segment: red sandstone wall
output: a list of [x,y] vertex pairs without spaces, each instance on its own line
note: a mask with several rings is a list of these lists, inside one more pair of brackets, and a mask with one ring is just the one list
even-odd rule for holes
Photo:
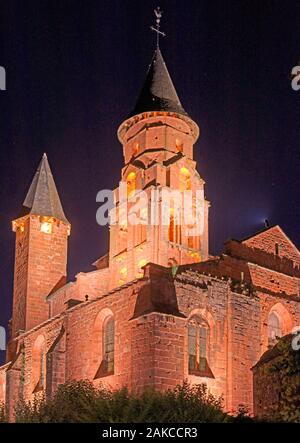
[[242,242],[247,246],[260,249],[267,252],[271,254],[275,254],[275,243],[279,244],[279,256],[287,258],[294,261],[300,265],[300,255],[298,250],[292,242],[288,238],[284,233],[279,226],[275,226],[254,236]]
[[5,403],[6,391],[6,373],[7,365],[4,367],[0,368],[0,403]]
[[59,224],[53,223],[53,230],[52,234],[47,234],[40,231],[40,222],[38,217],[31,217],[30,226],[30,242],[29,253],[27,301],[27,308],[26,329],[28,330],[41,323],[49,318],[49,308],[46,302],[45,298],[59,283],[66,275],[67,253],[67,248],[68,226],[62,223]]
[[[149,323],[151,327],[151,334],[153,354],[152,365],[149,369],[142,369],[142,380],[146,380],[149,372],[149,378],[153,387],[160,390],[172,389],[178,384],[182,383],[184,376],[184,360],[186,323],[185,319],[177,317],[155,313],[144,319],[145,323]],[[144,358],[145,368],[147,367],[147,354]],[[139,319],[140,323],[143,320]],[[147,337],[144,338],[146,342]]]
[[[185,324],[184,337],[184,378],[188,379],[191,383],[206,383],[211,393],[217,396],[223,396],[225,409],[229,410],[228,395],[228,388],[227,384],[228,374],[227,344],[228,338],[227,306],[228,304],[228,284],[206,276],[202,276],[195,273],[191,272],[186,275],[180,275],[176,284],[176,290],[178,301],[179,309],[189,318],[194,315],[198,315],[208,322],[210,329],[210,345],[208,361],[213,377],[200,377],[188,374],[187,337],[187,327]],[[206,287],[202,287],[203,283]]]
[[67,258],[67,248],[68,226],[63,223],[56,221],[52,224],[52,234],[41,232],[41,225],[40,218],[36,216],[29,216],[24,223],[23,230],[17,228],[16,237],[16,254],[15,263],[14,296],[12,332],[13,337],[20,330],[28,330],[41,323],[49,318],[49,309],[46,298],[51,291],[65,283]]
[[29,219],[24,224],[23,231],[19,229],[16,232],[16,244],[15,257],[14,280],[13,312],[12,335],[15,336],[16,332],[20,330],[25,330],[26,320],[26,297],[27,293],[28,271],[29,237],[30,239],[29,228]]
[[228,313],[229,329],[228,352],[229,366],[228,377],[229,411],[237,411],[240,405],[246,406],[253,413],[253,381],[251,369],[261,356],[260,331],[261,319],[260,304],[258,299],[241,294],[231,293],[229,299]]
[[72,300],[85,301],[87,295],[89,300],[93,299],[107,292],[108,290],[110,271],[108,267],[87,273],[79,273],[76,277],[76,281],[66,285],[48,297],[48,302],[50,306],[50,313],[51,317],[56,316],[67,309],[67,301]]
[[261,266],[249,264],[249,267],[251,283],[257,288],[261,288],[267,292],[280,295],[284,294],[289,296],[298,297],[299,293],[299,279],[271,270],[261,267]]
[[[271,308],[278,304],[288,311],[294,322],[300,321],[298,302],[290,298],[262,292],[258,292],[256,297],[231,292],[230,282],[187,270],[178,274],[174,285],[170,270],[149,264],[146,269],[144,278],[101,297],[90,300],[64,311],[54,319],[48,321],[16,339],[16,350],[24,349],[8,372],[7,385],[7,400],[11,407],[19,395],[32,400],[36,373],[35,361],[32,351],[36,342],[41,336],[45,337],[47,356],[47,396],[56,390],[58,384],[67,380],[87,378],[111,388],[118,388],[125,385],[132,389],[142,390],[149,385],[163,390],[187,379],[192,383],[206,383],[213,394],[217,396],[223,395],[225,410],[235,411],[241,403],[252,409],[252,380],[251,367],[260,359],[267,336],[267,316]],[[188,374],[187,335],[187,319],[194,314],[202,316],[210,326],[210,339],[209,362],[213,377],[192,376]],[[102,359],[102,345],[103,323],[108,314],[113,314],[115,319],[115,375],[100,377],[98,372]]]
[[101,379],[102,383],[107,386],[116,388],[126,384],[130,389],[137,381],[132,379],[131,367],[132,363],[132,341],[131,343],[133,323],[130,319],[133,317],[137,295],[137,291],[141,284],[139,282],[133,285],[96,300],[90,303],[86,303],[70,310],[68,314],[67,359],[67,371],[66,375],[67,379],[74,379],[87,378],[94,380],[101,363],[102,355],[102,324],[106,316],[113,313],[115,321],[115,374]]

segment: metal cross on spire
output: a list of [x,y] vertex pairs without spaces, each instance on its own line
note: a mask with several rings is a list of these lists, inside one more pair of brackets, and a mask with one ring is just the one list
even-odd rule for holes
[[161,34],[164,38],[166,35],[164,32],[160,31],[160,23],[163,11],[162,12],[159,6],[154,10],[154,11],[156,18],[156,26],[151,26],[150,29],[155,32],[156,32],[157,36],[157,47],[159,47],[159,38]]

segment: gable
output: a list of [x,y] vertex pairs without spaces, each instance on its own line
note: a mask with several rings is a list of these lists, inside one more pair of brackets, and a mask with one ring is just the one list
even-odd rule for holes
[[278,246],[278,256],[286,258],[300,264],[300,253],[296,246],[292,242],[278,225],[276,225],[258,233],[251,236],[242,241],[243,244],[251,248],[259,249],[271,254],[276,254],[276,243]]

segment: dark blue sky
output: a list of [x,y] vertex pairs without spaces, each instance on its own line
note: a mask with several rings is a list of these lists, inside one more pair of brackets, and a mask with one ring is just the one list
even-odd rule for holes
[[[10,223],[19,210],[35,170],[44,151],[48,156],[66,214],[72,225],[69,253],[69,275],[71,279],[78,271],[91,269],[90,264],[108,249],[107,229],[97,226],[95,218],[97,206],[94,198],[99,189],[116,187],[122,165],[122,150],[116,136],[117,127],[132,108],[142,83],[155,46],[155,37],[148,28],[154,23],[153,9],[158,3],[150,0],[21,1],[5,0],[0,4],[0,64],[7,70],[7,91],[0,94],[0,325],[6,325],[11,314],[14,244]],[[160,47],[184,107],[200,126],[202,134],[194,150],[199,172],[207,181],[206,194],[212,203],[210,221],[210,244],[212,253],[218,253],[227,237],[242,237],[261,228],[266,217],[273,223],[279,223],[295,243],[300,245],[300,211],[299,207],[300,167],[299,141],[300,137],[300,92],[292,91],[289,74],[300,58],[300,2],[292,0],[241,0],[186,0],[182,2],[168,0],[158,2],[164,12],[162,28],[167,34]]]

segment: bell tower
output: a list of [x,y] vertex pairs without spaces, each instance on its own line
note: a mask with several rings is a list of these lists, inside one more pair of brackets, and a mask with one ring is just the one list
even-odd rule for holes
[[65,216],[50,168],[46,154],[44,154],[32,182],[19,215],[12,223],[13,229],[16,235],[13,306],[12,327],[12,338],[24,331],[31,329],[49,318],[49,309],[46,298],[52,291],[65,283],[66,277],[67,255],[67,241],[70,231],[70,224]]
[[[145,81],[134,109],[118,130],[118,136],[122,145],[125,164],[121,173],[121,182],[126,188],[128,202],[121,198],[121,187],[115,189],[116,219],[110,228],[110,266],[112,270],[112,279],[111,286],[114,287],[143,275],[142,267],[149,261],[165,266],[173,266],[201,261],[208,259],[208,220],[209,204],[204,195],[204,181],[196,170],[196,163],[193,157],[193,146],[199,135],[199,127],[187,114],[180,101],[170,76],[159,47],[157,47],[148,70]],[[128,214],[142,191],[147,197],[147,204],[141,208],[143,223],[131,225]],[[192,201],[190,213],[196,207],[202,209],[196,212],[192,223],[183,215],[185,191],[189,191]],[[191,230],[195,222],[195,217],[202,220],[200,230],[195,231]],[[180,212],[174,203],[175,194],[182,204]],[[167,209],[164,195],[171,195]]]

